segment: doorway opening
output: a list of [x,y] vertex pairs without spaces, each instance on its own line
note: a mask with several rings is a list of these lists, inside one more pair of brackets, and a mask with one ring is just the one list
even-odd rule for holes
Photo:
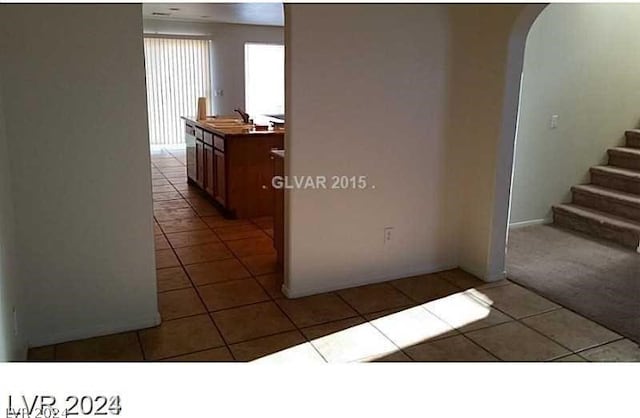
[[640,342],[640,312],[638,278],[640,274],[640,151],[637,130],[640,114],[636,104],[640,98],[637,86],[640,61],[625,52],[636,42],[636,35],[626,27],[640,21],[640,7],[618,5],[567,5],[553,4],[546,7],[531,24],[524,49],[514,153],[505,164],[513,162],[509,202],[506,254],[506,273],[511,280],[530,288],[552,300],[630,339]]
[[[234,360],[227,343],[270,334],[272,329],[253,329],[252,320],[225,320],[229,315],[250,312],[253,319],[280,313],[275,300],[281,297],[283,253],[283,197],[275,193],[270,181],[281,161],[271,150],[284,148],[284,9],[282,4],[182,4],[172,10],[170,5],[148,3],[143,6],[150,136],[153,209],[159,308],[163,328],[175,327],[197,329],[218,341],[196,341],[197,346],[172,352],[152,353],[150,357],[163,358],[193,352],[205,360]],[[141,344],[146,352],[152,345],[141,332]],[[206,114],[202,115],[197,105],[205,99]],[[195,341],[194,335],[186,335],[183,341]],[[170,13],[170,17],[154,18],[159,13]],[[221,345],[217,350],[204,350]]]

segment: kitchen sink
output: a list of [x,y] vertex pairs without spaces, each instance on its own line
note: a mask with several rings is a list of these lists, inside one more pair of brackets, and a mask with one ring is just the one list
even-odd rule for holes
[[204,122],[213,127],[219,128],[244,129],[248,129],[252,128],[252,124],[245,124],[241,119],[233,118],[209,118]]

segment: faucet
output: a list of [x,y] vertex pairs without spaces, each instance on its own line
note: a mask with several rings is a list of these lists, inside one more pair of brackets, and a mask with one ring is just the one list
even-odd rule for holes
[[250,122],[250,118],[249,114],[243,111],[242,109],[237,108],[233,110],[240,114],[244,123],[247,124]]

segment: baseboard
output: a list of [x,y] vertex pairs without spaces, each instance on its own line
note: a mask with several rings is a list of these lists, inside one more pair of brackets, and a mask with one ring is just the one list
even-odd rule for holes
[[150,317],[145,317],[123,323],[108,323],[98,324],[85,328],[78,328],[48,335],[30,336],[28,344],[29,347],[38,347],[89,338],[126,332],[138,330],[158,326],[161,322],[161,316],[157,311],[156,314]]
[[524,221],[520,222],[512,223],[509,225],[509,229],[512,230],[518,229],[530,226],[547,224],[552,223],[552,221],[548,219],[536,219],[534,220]]
[[490,283],[493,282],[499,281],[507,278],[507,274],[506,270],[501,272],[493,273],[488,273],[487,277],[485,281]]
[[424,270],[400,273],[396,275],[373,278],[355,280],[348,283],[342,283],[334,285],[320,286],[312,287],[301,289],[291,289],[285,284],[283,284],[281,289],[285,296],[292,299],[313,295],[366,285],[380,283],[405,278],[421,275],[436,273],[442,271],[453,269],[459,267],[455,265],[445,266]]

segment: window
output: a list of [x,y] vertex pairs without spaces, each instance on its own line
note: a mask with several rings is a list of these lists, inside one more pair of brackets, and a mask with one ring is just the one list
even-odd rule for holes
[[184,143],[184,134],[181,116],[197,116],[197,98],[206,96],[211,104],[210,40],[175,38],[146,37],[144,41],[147,94],[148,117],[151,145],[178,145]]
[[269,114],[273,115],[284,114],[284,45],[279,45],[248,43],[245,46],[245,104],[246,110],[250,115]]

